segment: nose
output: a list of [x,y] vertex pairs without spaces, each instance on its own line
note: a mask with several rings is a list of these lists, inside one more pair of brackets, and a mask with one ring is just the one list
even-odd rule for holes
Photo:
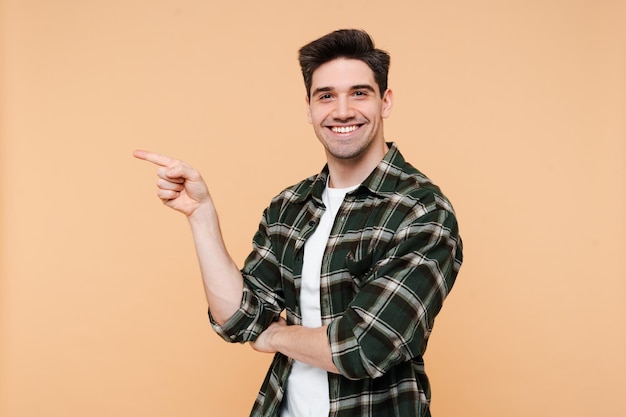
[[333,117],[337,120],[345,121],[355,117],[354,109],[352,107],[349,98],[344,96],[339,96],[335,102],[336,103],[333,114]]

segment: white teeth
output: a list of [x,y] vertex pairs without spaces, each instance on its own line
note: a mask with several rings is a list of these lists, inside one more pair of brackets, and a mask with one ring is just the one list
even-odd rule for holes
[[359,127],[357,126],[343,126],[341,127],[333,127],[331,128],[333,132],[338,133],[349,133],[354,131]]

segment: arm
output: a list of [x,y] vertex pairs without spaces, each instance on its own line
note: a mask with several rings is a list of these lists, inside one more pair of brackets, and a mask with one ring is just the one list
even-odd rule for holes
[[240,272],[225,248],[219,225],[218,216],[206,185],[199,172],[183,162],[155,153],[139,150],[132,153],[136,158],[151,162],[158,166],[157,173],[159,178],[157,182],[158,189],[157,194],[165,205],[186,215],[191,228],[203,280],[206,297],[214,319],[217,323],[222,324],[228,320],[240,307],[243,291],[243,280]]
[[279,352],[291,358],[318,368],[334,373],[340,373],[332,361],[331,352],[326,332],[328,326],[324,326],[317,328],[309,328],[297,325],[288,326],[282,316],[279,320],[271,324],[251,345],[256,351],[267,353],[274,353]]
[[398,231],[396,238],[388,251],[372,270],[364,285],[344,314],[326,326],[311,328],[296,325],[288,326],[283,319],[271,324],[252,345],[255,350],[268,353],[279,352],[291,358],[334,373],[339,373],[351,379],[374,378],[382,375],[395,365],[423,355],[433,322],[454,282],[462,259],[461,244],[454,214],[441,210],[436,210],[425,215]]
[[328,327],[328,335],[333,361],[341,374],[351,379],[374,378],[381,376],[394,366],[422,356],[425,351],[435,318],[454,283],[462,260],[462,246],[455,217],[452,212],[441,209],[434,209],[398,229],[384,254],[376,262],[372,270],[363,280],[363,285],[342,316],[332,321]]

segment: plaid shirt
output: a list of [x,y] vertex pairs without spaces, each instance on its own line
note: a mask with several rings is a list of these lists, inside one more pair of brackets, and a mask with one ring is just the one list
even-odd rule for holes
[[[454,282],[462,261],[462,245],[453,208],[441,191],[430,180],[404,160],[395,144],[389,143],[390,150],[377,167],[357,189],[347,194],[339,210],[328,241],[322,264],[320,290],[322,323],[328,326],[327,334],[334,363],[341,374],[329,373],[330,417],[429,416],[430,388],[424,369],[423,357],[434,320]],[[299,298],[305,241],[314,231],[325,209],[321,197],[329,174],[326,166],[321,173],[286,189],[274,198],[266,210],[253,241],[253,249],[243,268],[244,292],[240,309],[221,327],[211,320],[214,330],[230,343],[252,341],[285,309],[288,324],[301,325]],[[250,416],[272,417],[279,415],[292,360],[279,353],[274,357]]]

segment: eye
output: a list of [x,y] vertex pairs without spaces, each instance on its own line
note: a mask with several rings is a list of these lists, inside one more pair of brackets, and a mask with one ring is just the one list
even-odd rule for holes
[[332,95],[328,93],[320,95],[319,99],[322,100],[328,100],[332,98]]
[[363,90],[358,90],[354,92],[354,95],[358,97],[360,97],[367,96],[367,92]]

